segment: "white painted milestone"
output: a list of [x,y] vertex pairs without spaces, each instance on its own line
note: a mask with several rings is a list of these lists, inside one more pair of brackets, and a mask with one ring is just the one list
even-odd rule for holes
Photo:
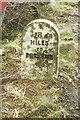
[[22,49],[21,64],[21,75],[22,79],[39,80],[49,80],[53,78],[54,74],[58,75],[59,59],[59,41],[60,37],[58,29],[56,25],[52,22],[48,20],[42,19],[36,19],[38,20],[34,20],[28,24],[24,32],[22,45]]

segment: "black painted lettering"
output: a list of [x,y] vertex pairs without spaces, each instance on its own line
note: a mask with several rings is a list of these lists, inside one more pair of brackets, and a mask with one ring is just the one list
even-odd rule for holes
[[45,45],[49,46],[47,45],[49,45],[48,41],[45,41]]
[[42,40],[42,45],[44,45],[44,40]]
[[35,53],[34,56],[34,58],[39,58],[39,55]]
[[30,53],[30,59],[33,59],[34,58],[33,53]]
[[49,59],[53,60],[53,55],[49,55]]
[[29,53],[26,53],[26,58],[30,57],[29,56]]
[[42,32],[38,32],[38,37],[41,38],[42,38]]
[[26,53],[26,58],[34,59],[35,58],[39,58],[46,59],[53,60],[53,55],[51,54],[41,54],[33,53],[35,54],[31,53]]
[[37,44],[37,39],[36,41],[36,46]]
[[41,45],[39,39],[38,41],[38,45]]
[[37,38],[38,38],[38,36],[37,32],[35,32],[34,37]]
[[31,40],[31,45],[34,45],[35,43],[35,41],[33,40]]

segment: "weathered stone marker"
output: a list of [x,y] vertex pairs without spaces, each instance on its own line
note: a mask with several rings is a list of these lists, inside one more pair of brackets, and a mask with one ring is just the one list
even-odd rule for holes
[[49,80],[53,78],[54,74],[58,75],[59,59],[59,40],[60,38],[58,30],[55,24],[54,24],[50,21],[43,19],[38,19],[33,21],[28,24],[25,30],[25,33],[23,37],[22,49],[21,66],[22,64],[21,70],[22,76],[21,74],[22,79],[39,80]]

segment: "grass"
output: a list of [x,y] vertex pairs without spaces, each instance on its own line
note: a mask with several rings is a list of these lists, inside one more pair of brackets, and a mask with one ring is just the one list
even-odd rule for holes
[[72,44],[69,44],[61,46],[60,50],[61,56],[61,58],[66,59],[64,60],[68,60],[67,61],[72,63],[73,62],[74,63],[77,59],[78,57],[76,52],[77,50]]
[[65,2],[60,2],[56,3],[52,2],[54,3],[51,3],[51,8],[52,6],[53,11],[61,13],[62,12],[66,13],[71,12],[72,12],[73,8],[69,5],[63,3]]
[[[63,107],[65,108],[61,107],[61,106],[66,103],[66,100],[71,100],[75,98],[71,95],[73,95],[71,91],[68,91],[69,87],[73,90],[72,91],[76,89],[74,87],[73,89],[68,79],[64,79],[63,75],[61,78],[57,79],[54,78],[52,83],[51,80],[53,79],[49,78],[53,72],[51,71],[50,70],[51,74],[50,74],[45,75],[45,77],[50,80],[40,81],[39,79],[38,82],[34,80],[33,81],[23,80],[20,79],[11,81],[12,84],[9,82],[3,86],[4,91],[3,92],[3,103],[5,110],[6,112],[7,110],[7,114],[5,113],[4,112],[3,117],[28,117],[37,118],[35,119],[42,118],[63,118],[67,116],[68,115],[69,116],[67,112],[70,108],[74,106],[72,102],[69,103],[70,107],[68,106],[68,110],[66,110],[67,106]],[[73,77],[74,74],[71,73],[75,70],[74,66],[77,59],[76,50],[74,44],[64,44],[60,46],[60,67],[61,71],[65,72],[68,77],[68,74],[71,75],[72,79],[71,80],[75,81],[75,79]],[[21,66],[18,66],[20,61],[18,62],[15,60],[14,62],[14,55],[15,57],[16,60],[17,55],[15,55],[17,53],[19,58],[20,56],[20,54],[18,54],[20,52],[21,48],[21,46],[19,40],[15,40],[11,42],[10,41],[6,39],[2,45],[4,45],[2,47],[11,51],[11,54],[7,57],[5,58],[4,63],[5,63],[3,73],[5,73],[5,77],[6,76],[8,72],[10,76],[12,74],[11,72],[15,70],[17,71],[19,71],[15,69]],[[52,12],[56,14],[56,12],[60,13],[64,12],[62,13],[68,12],[66,13],[73,11],[72,6],[68,5],[70,3],[59,3],[51,6],[53,7],[47,5],[43,5],[43,7],[40,6],[41,10],[39,11],[42,15],[40,16],[46,17],[50,19],[50,16],[53,18],[52,14],[50,15],[47,12]],[[61,41],[62,39],[65,43],[67,42],[74,41],[74,35],[72,31],[70,30],[63,29],[61,32]],[[55,88],[59,89],[58,93],[55,92],[55,90],[51,88]],[[38,74],[38,78],[42,74]],[[56,94],[57,98],[56,100],[55,95]],[[10,79],[10,78],[11,77],[7,78]],[[17,80],[18,82],[18,83],[16,82]],[[65,89],[62,88],[64,87]],[[47,10],[46,8],[47,6]],[[9,63],[9,67],[8,65]],[[6,89],[5,87],[6,85]],[[64,93],[63,91],[64,89]],[[61,100],[60,98],[61,96]],[[61,101],[62,99],[62,103]],[[68,105],[68,101],[67,104]]]
[[59,0],[59,3],[70,5],[74,5],[78,3],[76,2],[79,0],[73,0],[75,1],[71,0],[66,0],[68,1],[64,0]]
[[43,96],[39,98],[38,103],[40,106],[44,106],[49,108],[53,107],[53,102],[51,98],[49,97],[51,96]]
[[69,27],[68,29],[64,29],[60,32],[61,38],[61,40],[70,41],[70,40],[74,40],[74,36],[75,37],[73,32],[70,30],[69,31]]

